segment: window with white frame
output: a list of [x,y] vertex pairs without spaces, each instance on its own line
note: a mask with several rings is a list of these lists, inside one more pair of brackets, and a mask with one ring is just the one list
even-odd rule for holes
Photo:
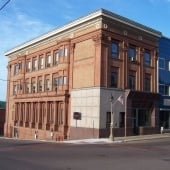
[[32,93],[35,93],[36,91],[36,82],[34,80],[32,83]]
[[28,82],[26,82],[25,92],[28,93],[30,93],[30,83]]
[[31,71],[31,61],[27,61],[26,66],[26,71],[29,72]]
[[37,60],[38,59],[34,58],[32,64],[32,69],[33,71],[37,70]]
[[17,93],[17,85],[15,85],[17,84],[13,85],[13,95],[16,95]]
[[46,67],[50,67],[51,63],[51,55],[47,55],[46,60]]
[[42,55],[39,60],[39,68],[42,69],[44,68],[44,57]]
[[48,79],[46,79],[46,91],[49,91],[50,89],[50,80]]
[[59,61],[59,52],[57,50],[54,54],[54,65],[57,65]]
[[41,92],[42,92],[43,88],[42,80],[38,80],[38,91]]
[[65,75],[63,78],[63,85],[66,85],[67,83],[67,77]]

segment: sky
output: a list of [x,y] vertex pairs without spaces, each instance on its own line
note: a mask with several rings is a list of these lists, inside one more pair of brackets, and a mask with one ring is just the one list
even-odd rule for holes
[[6,101],[7,71],[8,58],[4,56],[4,52],[24,42],[41,35],[41,34],[45,33],[79,18],[99,9],[103,8],[112,12],[128,18],[132,20],[162,32],[163,36],[170,37],[170,0],[26,0],[0,0],[0,101]]

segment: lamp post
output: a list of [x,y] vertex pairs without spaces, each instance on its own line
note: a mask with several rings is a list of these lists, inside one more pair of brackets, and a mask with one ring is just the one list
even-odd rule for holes
[[112,109],[113,105],[114,97],[113,98],[112,93],[110,98],[111,108],[111,119],[110,130],[110,134],[109,139],[112,141],[114,141],[114,135],[113,132],[114,134],[113,130],[114,118],[114,117]]

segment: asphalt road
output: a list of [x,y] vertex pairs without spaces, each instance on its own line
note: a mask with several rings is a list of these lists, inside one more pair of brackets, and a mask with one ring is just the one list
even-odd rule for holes
[[122,169],[131,170],[170,170],[170,138],[162,139],[157,139],[151,140],[126,143],[99,144],[78,144],[50,143],[34,141],[30,141],[12,140],[0,138],[0,170],[124,170]]

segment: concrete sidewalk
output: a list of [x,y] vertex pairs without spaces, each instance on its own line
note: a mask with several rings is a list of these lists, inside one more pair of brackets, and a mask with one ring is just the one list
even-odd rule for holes
[[163,133],[165,134],[160,134],[146,135],[134,136],[120,137],[116,137],[115,136],[114,141],[110,141],[109,138],[105,138],[93,139],[86,139],[74,140],[62,141],[63,143],[78,144],[106,144],[117,143],[126,142],[135,141],[146,140],[159,139],[166,138],[170,138],[170,133]]

